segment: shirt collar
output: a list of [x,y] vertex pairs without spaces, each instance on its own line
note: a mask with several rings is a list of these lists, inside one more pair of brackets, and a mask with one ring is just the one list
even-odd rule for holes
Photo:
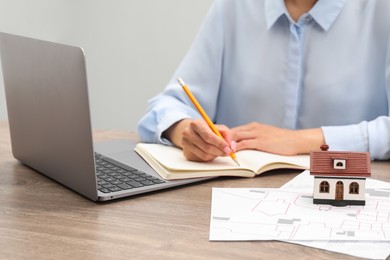
[[266,19],[267,29],[270,29],[282,15],[287,14],[286,8],[285,7],[284,0],[266,0],[265,3],[265,15]]
[[[331,26],[334,22],[340,13],[345,4],[346,0],[318,0],[314,7],[309,11],[310,16],[321,26],[323,30],[327,31]],[[267,29],[271,28],[281,16],[286,15],[288,18],[289,16],[285,6],[284,0],[265,0],[265,15],[266,19]]]
[[340,13],[345,4],[346,0],[319,0],[315,5],[309,12],[309,13],[312,17],[323,29],[323,30],[327,31],[335,21]]

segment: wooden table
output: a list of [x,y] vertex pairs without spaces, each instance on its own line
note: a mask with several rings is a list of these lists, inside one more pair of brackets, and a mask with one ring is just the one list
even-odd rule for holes
[[[249,179],[239,178],[221,178],[188,186],[106,203],[95,203],[73,192],[65,187],[26,167],[13,158],[10,145],[10,138],[7,124],[0,121],[0,259],[208,259],[355,259],[350,256],[288,243],[274,241],[266,242],[208,242],[212,187],[279,187],[297,175],[298,171],[277,171]],[[372,177],[390,182],[390,162],[375,162],[372,166]],[[119,138],[134,138],[134,133],[107,131],[94,131],[96,141]]]

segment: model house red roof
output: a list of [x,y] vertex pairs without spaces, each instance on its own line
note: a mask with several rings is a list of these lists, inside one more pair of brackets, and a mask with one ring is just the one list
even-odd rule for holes
[[[327,177],[336,176],[364,177],[370,177],[371,173],[370,156],[368,152],[344,152],[322,151],[311,152],[310,159],[310,175],[319,176],[329,176]],[[339,167],[335,166],[337,165],[342,165]]]

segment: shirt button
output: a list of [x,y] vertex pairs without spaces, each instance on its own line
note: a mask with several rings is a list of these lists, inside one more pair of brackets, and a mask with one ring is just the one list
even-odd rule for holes
[[312,20],[312,18],[310,16],[305,18],[306,23],[310,23]]

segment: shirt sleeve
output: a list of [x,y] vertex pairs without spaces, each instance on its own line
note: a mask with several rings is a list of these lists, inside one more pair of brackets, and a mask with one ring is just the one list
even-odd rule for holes
[[388,115],[379,117],[374,120],[366,122],[366,121],[356,125],[326,127],[322,127],[326,143],[329,145],[332,150],[361,151],[369,151],[372,160],[386,160],[390,159],[390,80],[390,38],[389,36],[387,51],[385,74],[386,94],[389,105],[388,110]]
[[148,101],[148,106],[145,114],[138,123],[137,130],[140,137],[143,142],[161,143],[171,145],[173,144],[162,137],[163,132],[176,122],[186,118],[199,118],[201,117],[190,101],[181,87],[177,82],[177,78],[181,77],[186,83],[208,114],[212,120],[215,118],[220,79],[223,46],[222,41],[222,27],[218,0],[210,8],[191,47],[163,92]]

